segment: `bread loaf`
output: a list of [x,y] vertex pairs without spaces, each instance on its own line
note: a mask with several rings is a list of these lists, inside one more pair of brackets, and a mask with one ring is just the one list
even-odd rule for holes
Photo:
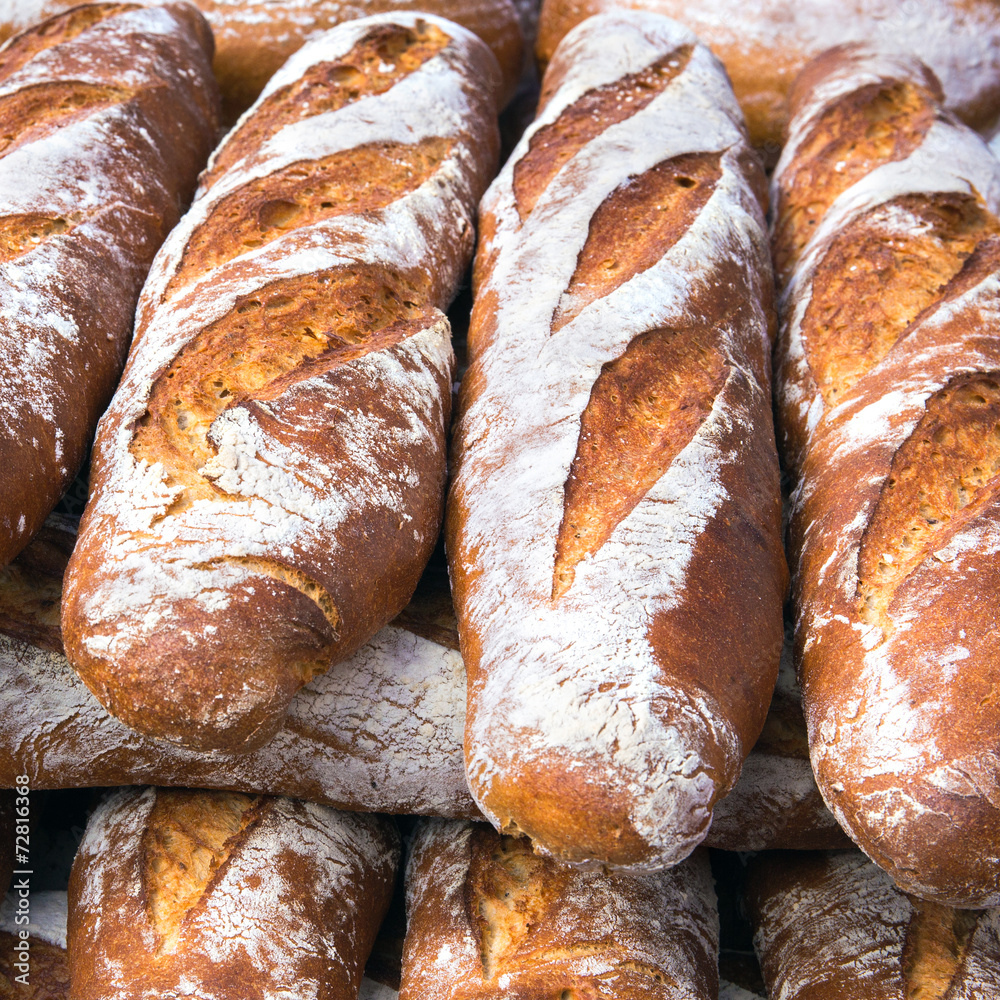
[[[19,922],[14,896],[0,897],[0,996],[10,1000],[65,1000],[69,995],[69,972],[66,948],[66,929],[67,901],[65,891],[31,891],[29,911],[25,914],[30,918],[28,923]],[[23,944],[25,930],[28,934],[26,950]]]
[[790,263],[779,345],[777,400],[788,465],[798,477],[789,523],[790,558],[795,576],[796,646],[814,770],[824,799],[847,833],[906,890],[947,905],[974,907],[1000,904],[1000,711],[996,621],[1000,574],[997,494],[1000,423],[1000,350],[993,332],[1000,307],[1000,165],[977,136],[935,105],[924,68],[857,49],[834,51],[807,70],[797,92],[789,141],[774,179],[777,245]]
[[[344,0],[190,0],[202,11],[215,36],[214,70],[222,91],[224,119],[231,124],[254,102],[268,81],[287,59],[305,43],[342,22],[392,11],[427,12],[455,21],[481,38],[491,48],[502,72],[501,103],[513,94],[521,68],[523,41],[519,21],[524,19],[513,0]],[[13,8],[0,7],[0,42],[42,19],[76,5],[79,0],[18,0]]]
[[462,755],[465,676],[444,572],[430,570],[405,611],[337,669],[319,677],[295,696],[285,723],[273,740],[255,752],[240,755],[208,754],[166,744],[130,730],[96,701],[63,657],[58,615],[62,566],[74,537],[70,524],[51,521],[0,578],[0,789],[24,773],[34,789],[126,785],[150,783],[290,795],[350,810],[459,816],[479,815],[467,790]]
[[862,0],[833,4],[825,0],[767,0],[753,5],[736,0],[705,0],[695,5],[684,0],[577,0],[545,0],[542,10],[537,52],[544,65],[567,32],[589,16],[623,6],[677,18],[697,34],[724,63],[746,116],[752,143],[778,152],[789,116],[788,89],[803,65],[831,46],[864,40],[884,50],[914,54],[932,68],[942,82],[949,106],[974,128],[988,128],[1000,116],[1000,15],[996,0],[922,0],[905,4],[894,0]]
[[484,824],[430,820],[416,832],[407,869],[407,933],[404,949],[400,999],[407,1000],[534,1000],[541,997],[714,1000],[718,995],[718,913],[707,853],[701,852],[670,872],[642,875],[579,870],[532,854],[528,840],[500,835]]
[[[112,716],[95,700],[63,657],[58,615],[63,565],[75,535],[68,521],[52,518],[16,561],[0,573],[0,788],[13,785],[18,774],[27,774],[34,789],[143,784],[208,787],[294,796],[349,810],[475,818],[480,815],[468,793],[462,751],[466,682],[445,574],[431,565],[406,609],[338,669],[319,677],[294,697],[285,723],[274,739],[257,751],[236,756],[202,754],[139,735]],[[823,802],[812,776],[800,695],[790,670],[783,667],[763,732],[745,763],[735,788],[717,804],[706,844],[734,851],[841,847],[849,843]]]
[[759,855],[749,863],[747,901],[755,932],[755,944],[770,996],[790,1000],[982,1000],[1000,995],[1000,910],[957,910],[909,897],[898,890],[886,874],[857,851],[824,854],[778,852]]
[[0,566],[10,561],[39,528],[82,464],[98,419],[109,400],[124,362],[136,301],[155,252],[185,207],[216,136],[218,93],[209,67],[213,40],[204,20],[185,3],[168,3],[150,11],[128,3],[102,3],[70,11],[13,39],[0,53],[0,366],[5,374],[0,396]]
[[230,1000],[235,994],[268,1000],[293,996],[300,1000],[355,1000],[364,965],[390,898],[399,854],[398,833],[388,821],[281,798],[263,798],[230,793],[146,788],[120,790],[92,815],[74,863],[69,890],[68,942],[74,999],[164,997]]
[[462,647],[469,683],[465,754],[472,793],[486,816],[503,832],[524,832],[544,854],[565,860],[655,869],[680,862],[706,836],[715,802],[730,790],[763,724],[779,663],[786,573],[780,539],[780,503],[769,394],[770,270],[759,201],[761,170],[746,144],[741,115],[720,66],[688,31],[656,15],[627,12],[591,20],[567,37],[543,81],[543,109],[483,201],[469,344],[471,365],[461,387],[446,535]]
[[458,287],[474,246],[474,210],[497,159],[496,63],[484,43],[452,22],[401,13],[345,23],[299,51],[270,83],[256,106],[214,154],[192,207],[158,255],[138,308],[135,341],[121,385],[100,427],[94,451],[90,498],[67,577],[62,619],[67,655],[100,702],[134,729],[197,749],[250,750],[274,736],[297,689],[353,653],[406,605],[437,540],[442,515],[453,358],[445,308]]

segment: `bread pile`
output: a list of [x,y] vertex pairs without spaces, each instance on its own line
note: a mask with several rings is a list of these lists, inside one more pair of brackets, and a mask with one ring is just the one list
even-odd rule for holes
[[[532,81],[520,52],[540,13],[533,3],[320,5],[304,0],[72,4],[35,0],[0,28],[0,266],[0,350],[5,351],[0,474],[0,874],[0,997],[515,1000],[1000,997],[1000,661],[995,655],[1000,447],[1000,163],[977,132],[1000,117],[1000,13],[990,0],[894,10],[894,45],[879,46],[877,3],[838,11],[740,8],[748,39],[790,31],[781,59],[735,46],[725,4],[674,12],[664,0],[613,10],[548,0],[541,9],[541,88],[534,120],[516,137]],[[90,452],[82,520],[60,498]],[[36,797],[26,818],[8,791],[28,784]],[[953,32],[928,42],[929,22]]]

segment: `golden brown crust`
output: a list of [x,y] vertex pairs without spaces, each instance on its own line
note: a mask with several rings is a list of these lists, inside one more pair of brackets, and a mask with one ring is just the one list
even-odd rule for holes
[[57,945],[35,938],[30,939],[30,959],[28,963],[27,985],[16,978],[26,974],[18,967],[18,954],[13,950],[21,939],[6,931],[0,930],[0,996],[7,1000],[65,1000],[69,996],[70,980],[66,950]]
[[482,41],[460,27],[429,16],[400,14],[346,23],[298,52],[216,154],[193,206],[161,254],[140,305],[135,343],[124,382],[105,419],[92,466],[93,495],[67,579],[64,620],[68,656],[102,703],[138,731],[198,749],[251,750],[275,735],[294,691],[354,652],[406,605],[435,544],[442,514],[453,359],[445,316],[473,249],[473,213],[497,159],[496,70]]
[[407,926],[400,993],[400,1000],[548,1000],[555,997],[629,1000],[666,997],[714,998],[718,992],[718,920],[706,855],[701,852],[670,872],[639,876],[601,871],[583,872],[533,854],[526,840],[503,836],[482,824],[430,821],[417,831],[407,869]]
[[[760,220],[760,169],[746,146],[738,111],[719,64],[685,30],[661,18],[625,12],[591,21],[557,53],[542,114],[484,201],[469,344],[471,362],[460,391],[446,536],[469,685],[466,755],[473,795],[497,829],[531,836],[539,850],[561,860],[654,868],[678,862],[706,835],[713,805],[735,782],[742,760],[763,724],[781,645],[780,608],[785,582],[768,386],[772,284]],[[721,571],[739,551],[739,566]]]
[[[885,120],[904,135],[881,135],[878,157],[832,200],[797,263],[784,298],[777,397],[787,463],[797,480],[789,525],[790,558],[795,566],[796,648],[817,783],[832,812],[851,837],[906,890],[940,904],[962,907],[995,906],[1000,900],[1000,866],[992,846],[1000,835],[1000,796],[997,792],[1000,666],[996,653],[997,495],[1000,359],[992,336],[1000,268],[1000,166],[980,139],[934,106],[930,129],[922,115]],[[859,107],[852,95],[875,81],[892,93],[922,73],[912,62],[859,49],[825,56],[798,98],[802,109],[774,183],[780,190],[815,122],[834,121],[833,104]],[[821,194],[841,161],[813,160]]]
[[79,468],[124,362],[135,302],[154,254],[185,206],[216,135],[219,95],[210,69],[211,37],[203,19],[185,3],[146,11],[141,5],[104,3],[63,13],[13,38],[0,56],[0,319],[0,351],[7,376],[0,398],[0,565],[9,562],[37,530]]
[[239,994],[262,1000],[293,994],[306,1000],[346,1000],[357,995],[365,962],[390,899],[399,850],[398,835],[390,822],[374,817],[349,815],[288,799],[250,799],[225,792],[122,790],[102,806],[90,820],[71,875],[68,935],[73,995],[84,1000],[137,998],[158,995],[217,1000]]

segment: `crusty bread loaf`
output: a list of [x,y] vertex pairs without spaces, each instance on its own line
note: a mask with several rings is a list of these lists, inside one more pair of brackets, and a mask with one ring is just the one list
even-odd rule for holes
[[814,769],[823,798],[851,837],[907,891],[950,905],[968,907],[1000,904],[1000,668],[996,627],[1000,573],[997,492],[1000,463],[1000,348],[993,332],[1000,307],[1000,166],[980,138],[939,109],[921,66],[857,49],[833,51],[808,69],[798,89],[789,141],[775,176],[776,238],[792,268],[783,297],[776,394],[787,463],[798,479],[789,524],[790,560],[795,572],[796,646]]
[[399,855],[398,833],[389,821],[282,798],[261,798],[232,793],[145,788],[119,790],[93,814],[74,862],[69,891],[68,943],[74,1000],[164,997],[230,1000],[236,995],[271,1000],[293,996],[300,1000],[356,1000],[365,962],[390,899]]
[[58,615],[62,570],[75,536],[68,523],[52,520],[0,577],[0,789],[24,773],[33,789],[146,784],[190,786],[293,796],[351,810],[467,817],[479,815],[467,790],[462,755],[465,677],[444,570],[429,570],[408,607],[345,663],[317,679],[296,695],[282,730],[262,749],[243,755],[208,754],[166,744],[129,729],[96,701],[63,657]]
[[764,721],[779,662],[786,573],[780,538],[780,502],[769,393],[772,280],[758,196],[762,177],[722,68],[685,28],[655,15],[627,12],[590,20],[565,39],[543,82],[543,109],[483,201],[469,344],[471,364],[461,387],[446,535],[462,648],[469,680],[465,755],[472,792],[484,813],[502,832],[524,832],[543,853],[571,862],[601,861],[651,870],[681,861],[707,833],[714,803],[731,789]]
[[749,863],[746,900],[755,929],[755,943],[770,996],[790,1000],[985,1000],[1000,995],[1000,910],[958,910],[906,896],[895,887],[890,878],[857,850],[825,854],[773,852],[759,855]]
[[[512,0],[305,0],[189,0],[203,12],[215,36],[214,71],[222,90],[224,119],[230,123],[252,105],[274,73],[303,44],[342,22],[392,11],[426,12],[450,19],[476,34],[491,48],[502,72],[501,104],[513,94],[521,69],[523,41],[519,22],[525,18]],[[0,42],[42,19],[77,5],[80,0],[16,0],[12,9],[0,4]]]
[[407,868],[407,927],[400,991],[400,1000],[540,1000],[544,998],[613,998],[617,1000],[716,1000],[718,993],[718,913],[707,852],[700,852],[672,871],[646,875],[581,870],[532,854],[528,840],[500,835],[484,824],[433,820],[422,823],[414,838]]
[[[31,891],[29,911],[19,914],[13,896],[0,897],[0,996],[7,1000],[68,1000],[70,983],[66,943],[67,896],[64,891]],[[24,948],[22,934],[27,931],[28,946]],[[29,923],[18,922],[19,917],[29,916]]]
[[101,3],[66,13],[16,37],[0,53],[0,366],[5,374],[0,392],[0,565],[6,564],[29,541],[80,468],[99,417],[111,397],[126,354],[136,301],[155,252],[185,207],[214,142],[218,113],[218,92],[209,67],[213,40],[204,19],[186,3],[168,3],[150,11],[129,3]]
[[746,114],[752,142],[778,151],[789,116],[788,89],[804,64],[831,46],[865,40],[886,50],[915,54],[929,65],[942,81],[949,106],[976,129],[991,126],[1000,114],[1000,8],[996,0],[920,0],[908,4],[892,0],[852,0],[835,4],[825,0],[764,0],[755,4],[738,0],[629,0],[544,0],[537,49],[541,63],[547,63],[564,34],[585,18],[606,10],[624,6],[674,17],[693,30],[725,64],[736,94]]
[[402,14],[351,21],[306,46],[273,78],[258,103],[214,154],[193,205],[158,255],[140,301],[134,344],[120,388],[98,429],[89,500],[67,577],[62,620],[67,656],[102,703],[138,731],[200,749],[250,750],[273,737],[296,690],[368,641],[410,598],[440,532],[453,357],[445,314],[472,254],[475,206],[497,162],[496,62],[483,42],[456,24],[430,17]]

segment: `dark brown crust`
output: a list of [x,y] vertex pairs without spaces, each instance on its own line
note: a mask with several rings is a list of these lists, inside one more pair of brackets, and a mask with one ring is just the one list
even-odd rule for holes
[[70,980],[67,955],[66,951],[56,945],[34,938],[29,939],[30,955],[27,985],[16,982],[16,977],[25,975],[23,971],[16,967],[18,955],[13,949],[20,940],[10,933],[0,930],[0,996],[14,1000],[65,1000],[69,996]]
[[639,1000],[682,996],[708,1000],[718,995],[717,918],[706,853],[700,851],[678,868],[645,877],[604,871],[582,872],[533,855],[526,841],[502,836],[482,824],[429,822],[417,831],[407,871],[407,934],[404,946],[400,1000]]
[[[265,799],[250,808],[238,830],[225,839],[225,856],[181,919],[175,936],[165,942],[151,921],[145,871],[148,837],[162,836],[177,809],[198,813],[207,831],[216,821],[223,836],[230,823],[220,805],[228,794],[196,791],[163,793],[136,789],[121,791],[92,816],[71,875],[67,940],[74,996],[84,1000],[139,998],[154,995],[220,1000],[236,995],[262,1000],[284,989],[309,1000],[337,1000],[356,995],[365,963],[390,900],[399,853],[398,835],[392,823],[376,817],[348,815],[286,799]],[[289,906],[292,893],[300,902]]]
[[15,792],[6,790],[0,790],[0,897],[5,896],[9,886],[14,868],[15,840]]
[[[104,148],[120,151],[104,175],[89,179],[101,202],[75,218],[47,212],[46,196],[40,194],[37,213],[8,215],[0,198],[0,261],[15,257],[30,276],[35,254],[42,254],[67,278],[58,290],[47,283],[41,291],[52,314],[78,329],[74,339],[53,336],[48,355],[31,378],[47,395],[44,408],[31,410],[29,400],[18,400],[17,435],[4,433],[0,461],[0,563],[8,563],[37,530],[82,463],[98,418],[107,404],[124,361],[136,298],[156,250],[185,206],[216,135],[219,96],[210,70],[211,36],[202,18],[186,4],[168,4],[163,14],[175,24],[172,32],[143,37],[128,20],[136,4],[105,4],[90,10],[72,11],[19,35],[0,57],[0,76],[30,67],[31,58],[43,52],[51,79],[18,89],[0,100],[0,155],[10,156],[30,142],[42,149],[72,123],[102,122]],[[19,319],[5,320],[5,338],[15,338]],[[76,82],[82,63],[88,76],[100,75],[102,82]],[[3,365],[21,369],[26,365],[21,358],[7,357]],[[136,163],[141,161],[145,176],[136,184]],[[126,73],[132,82],[127,88],[116,84]],[[69,165],[73,150],[59,152]],[[29,192],[20,192],[21,205]]]

